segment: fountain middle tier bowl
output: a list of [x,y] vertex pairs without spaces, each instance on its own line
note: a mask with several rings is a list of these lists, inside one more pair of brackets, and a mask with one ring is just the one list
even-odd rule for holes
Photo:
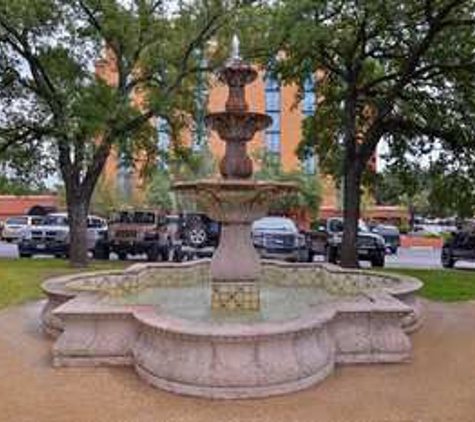
[[206,118],[206,124],[216,131],[223,140],[250,141],[256,132],[264,130],[272,124],[272,118],[265,114],[255,112],[239,111],[223,111],[209,114]]
[[177,182],[173,184],[173,189],[180,195],[194,202],[201,211],[205,212],[212,218],[220,222],[234,221],[251,222],[265,215],[269,208],[271,202],[296,192],[298,188],[296,184],[289,182],[280,182],[233,179],[209,179],[192,182]]
[[125,270],[70,275],[48,280],[42,285],[48,299],[42,313],[43,327],[57,338],[52,352],[55,366],[131,365],[144,380],[157,387],[176,393],[214,398],[236,398],[263,397],[291,392],[314,385],[330,374],[338,364],[391,362],[404,362],[410,358],[411,344],[408,334],[420,324],[420,307],[415,293],[422,286],[419,281],[409,277],[342,269],[326,264],[303,264],[266,261],[258,284],[261,288],[261,309],[254,311],[215,311],[210,306],[210,292],[213,288],[209,259],[181,264],[137,264]]

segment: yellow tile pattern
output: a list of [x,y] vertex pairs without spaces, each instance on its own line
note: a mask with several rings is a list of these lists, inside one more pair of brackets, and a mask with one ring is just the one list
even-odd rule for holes
[[255,311],[260,309],[259,288],[255,283],[240,283],[226,282],[220,283],[212,282],[212,289],[211,306],[213,310],[240,310]]

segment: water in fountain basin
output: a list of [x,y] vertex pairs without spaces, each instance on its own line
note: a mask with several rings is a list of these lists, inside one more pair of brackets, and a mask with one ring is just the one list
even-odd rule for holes
[[223,322],[252,323],[295,319],[303,315],[313,307],[336,301],[359,301],[368,300],[362,295],[345,296],[332,294],[323,288],[307,287],[281,287],[262,284],[260,293],[261,305],[260,311],[243,311],[235,310],[231,311],[211,310],[210,303],[210,286],[205,283],[188,287],[151,287],[117,296],[106,296],[105,300],[110,304],[119,305],[139,305],[155,306],[158,313],[162,313],[176,317],[196,321],[201,321],[218,324]]

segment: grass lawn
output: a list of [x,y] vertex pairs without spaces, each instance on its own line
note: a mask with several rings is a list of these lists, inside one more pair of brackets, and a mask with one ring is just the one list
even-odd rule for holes
[[460,270],[454,269],[450,270],[444,269],[431,269],[384,269],[385,272],[397,273],[415,277],[419,279],[424,283],[424,287],[419,292],[420,296],[433,300],[438,301],[452,302],[457,301],[475,300],[475,271],[471,270]]
[[56,259],[0,259],[0,309],[9,306],[17,305],[30,300],[39,299],[43,297],[40,287],[42,281],[49,277],[54,276],[73,273],[81,271],[101,270],[123,268],[128,264],[121,262],[92,262],[88,268],[84,270],[80,270],[69,267],[68,261]]

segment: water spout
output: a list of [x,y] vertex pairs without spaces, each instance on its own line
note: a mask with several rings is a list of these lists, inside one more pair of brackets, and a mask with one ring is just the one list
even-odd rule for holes
[[240,53],[240,42],[238,37],[235,33],[232,39],[231,50],[231,56],[232,60],[241,60]]

